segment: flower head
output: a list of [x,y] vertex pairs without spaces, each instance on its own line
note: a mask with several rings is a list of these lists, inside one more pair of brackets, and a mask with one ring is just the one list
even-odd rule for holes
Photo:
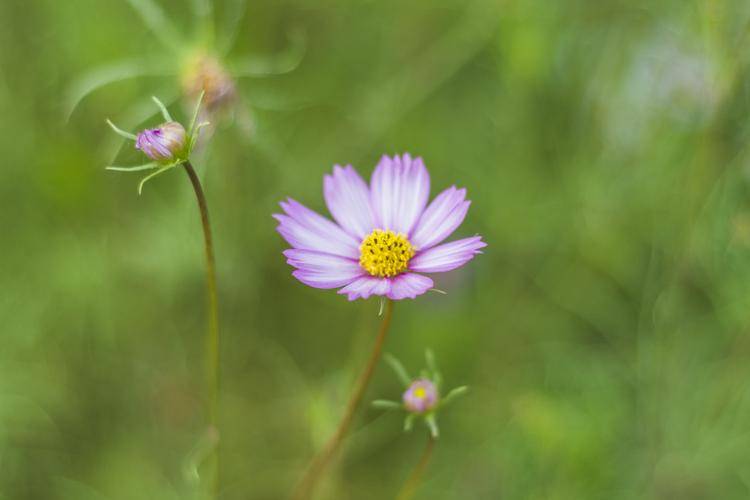
[[169,162],[181,156],[185,149],[187,137],[184,127],[179,123],[171,121],[151,129],[146,129],[138,134],[135,147],[144,152],[150,159],[160,162]]
[[207,113],[211,113],[232,101],[236,95],[236,85],[233,78],[217,58],[200,51],[188,60],[182,75],[181,82],[183,94],[193,99],[204,92],[204,104]]
[[118,135],[135,142],[135,148],[141,151],[153,161],[142,165],[131,167],[109,166],[105,168],[109,170],[130,172],[135,171],[156,170],[142,179],[137,189],[140,195],[145,182],[167,171],[188,161],[197,141],[201,129],[209,123],[205,122],[196,123],[200,109],[203,96],[201,93],[189,126],[187,130],[179,123],[173,120],[163,103],[155,97],[152,98],[160,110],[165,122],[157,127],[143,130],[136,135],[122,130],[116,126],[108,119],[107,123]]
[[436,365],[434,356],[429,349],[425,354],[428,369],[421,372],[419,377],[415,379],[411,377],[400,361],[391,355],[387,354],[385,360],[391,367],[405,388],[401,402],[380,399],[372,402],[373,407],[388,410],[401,410],[406,412],[404,423],[404,431],[410,431],[416,419],[422,420],[434,438],[438,438],[439,432],[436,415],[439,411],[459,396],[463,394],[469,389],[465,386],[457,387],[449,391],[444,397],[439,396],[442,383],[442,377]]
[[369,187],[351,166],[335,166],[332,174],[324,177],[324,198],[336,224],[290,198],[280,204],[285,213],[273,215],[279,222],[277,230],[292,247],[284,252],[288,263],[297,269],[292,273],[299,281],[316,288],[337,288],[351,300],[377,295],[396,300],[417,297],[433,287],[433,280],[419,273],[438,273],[456,269],[471,260],[486,244],[477,236],[441,244],[462,223],[471,202],[466,199],[466,190],[453,186],[443,191],[428,205],[430,178],[421,158],[413,158],[408,154],[391,158],[384,155],[373,173]]
[[433,409],[438,402],[438,391],[436,385],[430,380],[426,378],[421,378],[412,382],[402,396],[404,406],[409,412],[421,414]]

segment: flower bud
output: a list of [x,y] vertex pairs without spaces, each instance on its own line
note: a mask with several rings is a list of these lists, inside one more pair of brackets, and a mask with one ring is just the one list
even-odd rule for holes
[[410,384],[408,388],[403,395],[403,401],[406,408],[409,412],[416,413],[424,413],[433,409],[436,405],[438,401],[438,392],[434,383],[426,378],[422,378],[416,380]]
[[167,162],[178,159],[184,152],[187,140],[186,136],[186,132],[183,126],[176,122],[167,122],[156,128],[144,130],[138,134],[136,142],[136,148],[142,151],[150,158],[159,162]]
[[207,112],[212,113],[233,100],[236,94],[236,88],[235,83],[231,76],[216,58],[206,54],[198,53],[188,62],[183,72],[182,79],[183,94],[194,99],[204,91],[203,102]]

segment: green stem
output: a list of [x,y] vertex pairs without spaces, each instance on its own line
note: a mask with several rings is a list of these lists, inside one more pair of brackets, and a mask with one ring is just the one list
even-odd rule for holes
[[[200,212],[204,236],[205,257],[206,265],[206,280],[209,312],[207,333],[205,349],[206,354],[207,410],[210,430],[218,435],[218,405],[219,383],[219,339],[218,306],[215,261],[211,229],[207,204],[199,178],[190,162],[185,162],[184,167],[194,189]],[[214,499],[218,496],[219,470],[218,445],[209,458],[210,462],[211,491]]]
[[336,431],[323,448],[313,459],[305,474],[298,484],[292,496],[296,500],[306,500],[312,497],[316,486],[339,449],[347,433],[368,386],[381,355],[382,349],[390,326],[394,305],[394,301],[388,300],[382,323],[371,354],[364,370],[357,381],[355,387],[344,414]]
[[398,495],[396,496],[397,500],[411,500],[419,487],[422,477],[432,455],[436,439],[430,434],[425,448],[420,459]]

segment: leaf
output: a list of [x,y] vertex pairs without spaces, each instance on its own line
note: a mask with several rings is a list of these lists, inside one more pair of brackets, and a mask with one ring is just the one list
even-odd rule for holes
[[440,402],[440,405],[443,406],[449,404],[453,400],[458,397],[468,392],[468,386],[461,386],[451,390]]
[[404,421],[404,430],[405,432],[409,432],[412,430],[414,421],[417,415],[413,414],[408,414],[410,415],[407,415]]
[[384,358],[385,362],[390,366],[396,375],[404,386],[407,387],[411,384],[412,380],[408,373],[400,361],[389,353],[385,353]]
[[113,130],[116,133],[122,137],[133,141],[137,141],[137,136],[131,133],[125,131],[116,126],[111,120],[107,119],[106,122]]
[[392,410],[401,409],[402,405],[398,402],[387,400],[374,400],[371,404],[373,408],[381,409],[386,410]]
[[140,182],[138,186],[138,194],[141,195],[144,184],[155,177],[173,168],[179,164],[171,164],[161,168],[155,172],[143,178]]
[[224,10],[225,10],[223,26],[221,27],[220,32],[223,36],[218,45],[220,53],[225,54],[229,52],[235,43],[240,32],[240,27],[245,15],[247,8],[247,0],[228,0]]
[[149,163],[143,165],[131,167],[108,166],[104,168],[107,170],[127,172],[140,171],[157,168],[159,168],[159,165],[153,162]]
[[196,22],[196,36],[204,42],[208,44],[212,44],[214,35],[214,11],[213,2],[210,0],[192,0],[191,3],[193,12]]
[[429,414],[424,417],[425,424],[427,425],[433,438],[437,439],[439,436],[439,429],[437,424],[436,419],[434,414]]
[[196,131],[196,124],[199,114],[200,110],[205,94],[205,90],[202,90],[195,106],[194,112],[189,125],[188,132],[189,137],[193,137]]
[[172,62],[163,61],[129,60],[124,60],[96,68],[86,73],[72,84],[68,90],[65,101],[65,119],[68,120],[82,100],[95,91],[107,85],[129,79],[147,76],[169,76],[176,73],[177,69]]
[[164,119],[168,122],[172,122],[173,120],[169,112],[166,107],[157,97],[153,96],[152,95],[152,99],[156,105],[157,105],[161,112]]
[[175,27],[171,22],[160,5],[153,0],[126,0],[139,15],[145,24],[154,35],[165,47],[177,53],[181,52],[185,44]]
[[434,383],[437,387],[439,389],[442,383],[442,377],[437,367],[434,354],[432,350],[428,348],[425,352],[425,357],[427,365],[431,373],[431,377]]
[[229,64],[230,72],[235,78],[250,77],[259,77],[284,74],[295,70],[299,65],[303,59],[306,51],[306,37],[303,31],[299,30],[291,30],[288,35],[289,45],[284,51],[277,55],[261,56],[249,56]]

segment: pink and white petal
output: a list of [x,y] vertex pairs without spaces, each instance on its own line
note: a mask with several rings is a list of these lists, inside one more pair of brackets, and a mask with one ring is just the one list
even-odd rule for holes
[[338,288],[351,283],[357,277],[350,277],[342,275],[337,275],[326,272],[297,269],[291,273],[292,275],[304,284],[316,288],[325,289]]
[[279,203],[287,215],[281,214],[273,214],[280,223],[277,230],[293,248],[310,250],[359,259],[359,243],[355,237],[349,234],[336,224],[290,198],[285,202]]
[[400,300],[405,298],[409,298],[413,299],[429,290],[433,287],[433,280],[428,277],[413,273],[404,273],[392,279],[391,280],[391,289],[387,296],[393,300]]
[[298,249],[287,249],[283,253],[287,258],[287,263],[298,269],[305,271],[322,272],[328,272],[334,275],[348,276],[353,279],[366,273],[356,260],[340,256],[308,250]]
[[429,195],[430,183],[429,175],[421,158],[412,159],[408,153],[401,156],[383,157],[373,173],[371,180],[371,200],[376,226],[382,229],[388,229],[405,234],[409,234],[424,211]]
[[463,221],[469,208],[471,201],[465,201],[466,191],[452,186],[441,193],[432,201],[422,215],[409,238],[411,243],[421,250],[426,250],[440,243],[457,229]]
[[475,236],[440,245],[419,253],[409,262],[409,271],[432,273],[437,272],[446,272],[457,268],[471,260],[477,254],[482,253],[480,249],[486,246],[479,236]]
[[375,228],[370,201],[370,194],[368,186],[352,166],[341,167],[337,164],[333,170],[333,174],[324,176],[324,195],[327,207],[338,224],[360,241]]
[[366,299],[373,295],[387,295],[390,291],[391,287],[391,283],[389,279],[370,276],[361,276],[337,292],[340,294],[344,294],[348,295],[348,300],[352,301],[361,298]]

